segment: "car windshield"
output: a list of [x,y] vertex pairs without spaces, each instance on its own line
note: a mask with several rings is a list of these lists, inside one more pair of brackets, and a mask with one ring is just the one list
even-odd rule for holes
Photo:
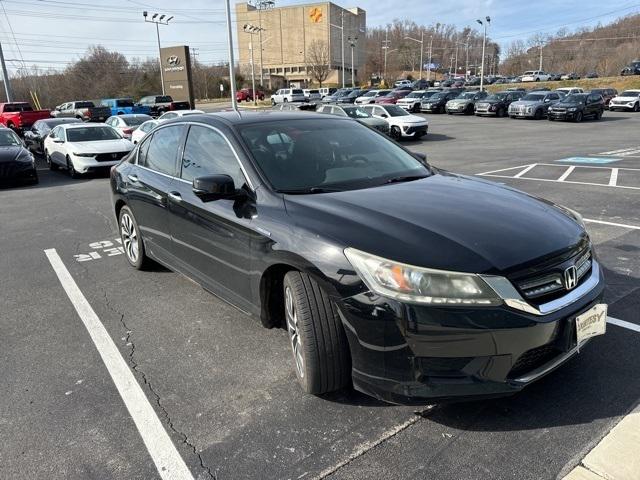
[[138,115],[140,116],[126,117],[122,118],[123,121],[129,126],[138,126],[147,121],[151,119],[151,117],[146,115]]
[[438,100],[443,98],[447,95],[446,94],[442,92],[440,92],[433,94],[430,98],[430,100]]
[[370,97],[374,96],[379,92],[371,90],[367,92],[360,96],[366,97]]
[[168,96],[159,96],[157,97],[156,98],[156,103],[170,103],[173,101],[172,97]]
[[133,101],[130,99],[118,99],[120,100],[116,100],[116,103],[117,107],[133,107],[134,105]]
[[410,115],[406,110],[398,106],[394,105],[390,105],[385,108],[386,112],[392,117],[395,117],[406,116]]
[[563,102],[570,103],[584,103],[587,95],[583,94],[570,94],[563,99]]
[[477,92],[466,92],[462,93],[455,98],[459,99],[473,99]]
[[372,116],[367,112],[360,108],[356,107],[351,107],[353,108],[343,108],[343,109],[348,116],[352,118],[368,118]]
[[67,130],[67,140],[70,142],[84,142],[110,140],[116,140],[121,138],[113,128],[105,126],[106,127],[83,127],[71,128]]
[[93,102],[89,101],[85,101],[81,102],[77,102],[75,103],[75,107],[79,109],[80,108],[92,108],[95,106]]
[[422,97],[423,93],[424,92],[412,92],[405,97],[406,98],[418,98]]
[[640,95],[640,90],[626,90],[628,91],[624,91],[619,95],[622,97],[636,97]]
[[404,179],[409,180],[429,176],[431,171],[405,150],[378,133],[356,122],[348,122],[330,118],[322,119],[286,120],[252,124],[238,128],[257,165],[274,188],[282,193],[321,193],[325,191],[349,190],[370,187]]
[[22,144],[18,136],[12,131],[3,129],[4,130],[0,130],[0,147],[18,146]]
[[491,95],[486,98],[487,101],[500,101],[504,100],[507,94],[503,93],[497,93]]
[[528,71],[524,72],[524,75],[531,75],[535,72],[531,71]]
[[359,90],[357,90],[349,93],[348,98],[356,98],[362,94],[363,93]]
[[391,91],[385,95],[384,96],[388,98],[395,98],[397,96],[397,92]]
[[543,101],[543,100],[545,96],[544,94],[537,94],[531,93],[526,95],[521,99],[524,101]]

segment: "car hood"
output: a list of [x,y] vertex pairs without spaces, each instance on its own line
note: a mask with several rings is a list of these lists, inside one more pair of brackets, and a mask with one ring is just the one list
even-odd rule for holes
[[624,101],[629,102],[633,101],[638,100],[638,96],[630,96],[632,97],[624,96],[617,96],[613,98],[613,100],[620,101]]
[[86,142],[67,142],[68,147],[75,152],[84,153],[100,153],[123,152],[132,150],[134,146],[129,140],[123,139],[117,139],[115,140],[92,141]]
[[585,239],[586,233],[572,218],[550,204],[513,189],[480,179],[443,173],[420,180],[352,191],[310,195],[286,195],[285,200],[287,211],[299,227],[318,235],[328,237],[345,247],[351,247],[403,263],[446,270],[479,273],[504,274],[511,270],[522,268],[527,263],[574,248]]
[[554,104],[554,107],[567,108],[578,107],[583,106],[585,105],[581,103],[563,102],[558,102]]
[[520,100],[511,103],[511,106],[521,106],[519,105],[526,106],[530,106],[542,104],[545,102],[541,101],[534,101],[530,100],[528,101]]
[[8,146],[4,147],[0,147],[0,163],[7,163],[15,161],[18,157],[22,155],[26,157],[28,156],[28,152],[24,148],[20,146]]
[[415,115],[405,115],[407,116],[392,117],[388,117],[389,122],[391,122],[403,125],[418,124],[423,125],[429,123],[425,118]]

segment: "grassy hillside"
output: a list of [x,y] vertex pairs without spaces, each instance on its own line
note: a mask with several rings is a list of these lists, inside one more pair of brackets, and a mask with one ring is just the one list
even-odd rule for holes
[[528,89],[536,87],[548,87],[553,90],[560,87],[582,87],[585,91],[594,88],[611,87],[617,89],[619,92],[626,89],[640,89],[640,76],[628,76],[624,77],[618,76],[613,77],[607,77],[591,79],[585,79],[564,81],[544,82],[530,82],[514,84],[509,84],[491,85],[486,88],[490,91],[500,91],[512,87],[522,87]]

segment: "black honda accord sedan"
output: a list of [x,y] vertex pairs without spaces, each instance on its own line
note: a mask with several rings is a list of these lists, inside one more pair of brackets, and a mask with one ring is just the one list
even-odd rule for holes
[[33,156],[25,147],[22,141],[13,130],[5,127],[0,127],[0,186],[11,185],[19,182],[33,184],[38,183],[38,177],[35,165],[35,160]]
[[393,141],[351,119],[309,113],[261,112],[224,114],[194,115],[161,124],[110,172],[113,202],[126,257],[132,266],[142,269],[151,259],[185,275],[244,312],[259,318],[265,327],[284,326],[288,331],[297,378],[305,392],[320,394],[349,386],[392,403],[411,403],[515,393],[569,359],[593,336],[605,333],[606,307],[602,302],[604,276],[578,213],[501,185],[439,170]]

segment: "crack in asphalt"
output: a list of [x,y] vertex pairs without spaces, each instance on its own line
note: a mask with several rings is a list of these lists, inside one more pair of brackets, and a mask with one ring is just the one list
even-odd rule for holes
[[[103,292],[106,307],[121,318],[119,320],[126,333],[124,341],[126,346],[130,346],[128,357],[128,361],[131,367],[142,379],[144,383],[153,395],[157,406],[162,412],[166,423],[172,432],[181,438],[183,444],[189,448],[198,459],[200,466],[208,479],[217,480],[217,474],[210,469],[212,468],[205,464],[201,454],[197,450],[195,444],[191,442],[186,434],[175,427],[168,411],[161,402],[161,398],[152,385],[145,372],[141,370],[137,362],[134,357],[135,351],[135,343],[130,339],[133,332],[128,326],[125,320],[125,314],[115,309],[111,304],[106,291]],[[198,479],[203,478],[199,474]]]
[[435,410],[436,405],[428,405],[423,409],[418,411],[414,411],[414,416],[403,423],[385,432],[376,440],[372,442],[366,442],[357,447],[346,459],[333,466],[329,467],[322,471],[311,480],[323,480],[331,477],[342,468],[347,466],[354,461],[402,432],[423,419],[428,418],[429,414]]

